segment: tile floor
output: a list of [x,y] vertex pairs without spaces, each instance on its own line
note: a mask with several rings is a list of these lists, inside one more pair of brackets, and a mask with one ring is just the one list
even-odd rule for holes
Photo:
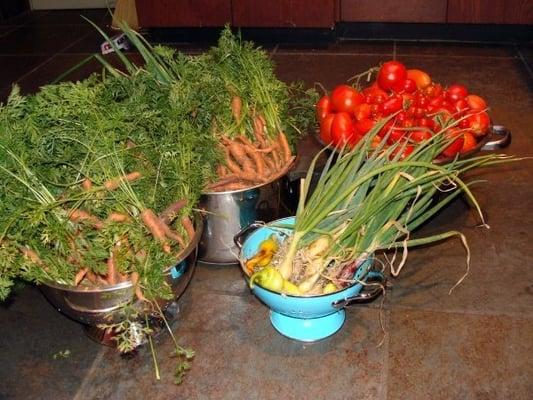
[[[8,302],[0,305],[0,399],[410,399],[530,399],[533,394],[533,215],[530,211],[533,195],[533,161],[525,161],[520,164],[478,173],[489,181],[475,189],[492,229],[473,228],[476,218],[460,198],[422,229],[427,233],[450,229],[460,229],[468,238],[472,259],[469,277],[449,296],[448,291],[465,271],[465,252],[458,241],[449,241],[430,247],[412,250],[402,275],[392,281],[381,310],[379,302],[347,309],[348,319],[339,334],[315,344],[302,344],[279,336],[269,323],[267,310],[247,289],[236,266],[214,267],[199,265],[189,289],[180,300],[180,317],[172,326],[181,343],[194,348],[197,355],[191,373],[180,387],[172,385],[169,337],[162,335],[156,340],[163,380],[154,381],[150,352],[143,347],[134,358],[125,358],[88,340],[79,325],[55,311],[34,286],[23,287]],[[460,81],[488,100],[495,123],[506,125],[513,133],[513,142],[505,152],[522,156],[533,156],[533,84],[531,47],[515,45],[398,42],[345,41],[321,45],[268,44],[281,80],[304,80],[308,86],[320,81],[326,89],[381,61],[393,58],[430,71],[436,80],[449,83]],[[42,12],[25,15],[0,26],[0,102],[6,97],[13,82],[20,85],[24,93],[31,93],[100,48],[100,37],[79,17],[80,11]],[[101,10],[90,10],[83,13],[104,28],[110,19]],[[98,68],[93,62],[65,79],[80,79]],[[307,157],[317,149],[309,138],[300,147]],[[196,51],[206,46],[179,44],[185,51]],[[69,358],[53,359],[62,350],[70,350]]]

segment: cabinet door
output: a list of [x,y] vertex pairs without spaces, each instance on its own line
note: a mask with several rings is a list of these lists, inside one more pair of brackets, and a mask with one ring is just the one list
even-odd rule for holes
[[290,0],[232,0],[233,12],[233,25],[240,27],[286,27],[291,25],[290,16]]
[[232,21],[231,10],[231,0],[136,0],[136,4],[139,23],[140,27],[186,27],[221,26]]
[[233,10],[233,25],[241,27],[333,27],[335,22],[335,0],[232,0]]
[[341,21],[352,22],[399,22],[442,23],[446,22],[446,16],[447,0],[405,0],[401,1],[393,0],[340,0],[340,13]]
[[475,23],[486,24],[490,23],[501,24],[533,24],[533,0],[448,0],[448,14],[447,21],[451,23]]

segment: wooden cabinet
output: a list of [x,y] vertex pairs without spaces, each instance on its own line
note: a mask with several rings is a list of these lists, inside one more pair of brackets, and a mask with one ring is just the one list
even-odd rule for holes
[[414,23],[463,23],[496,24],[533,24],[533,0],[404,0],[400,1],[396,0],[136,0],[138,18],[141,27],[197,27],[222,26],[227,23],[237,27],[276,27],[333,28],[336,22],[391,22]]
[[447,22],[454,23],[507,24],[533,24],[533,0],[448,0],[448,15]]
[[330,28],[334,26],[335,22],[335,17],[334,8],[335,0],[269,0],[265,1],[255,0],[232,0],[233,12],[233,25],[243,27],[305,27]]
[[229,23],[237,27],[303,27],[332,28],[335,23],[335,0],[136,0],[137,11],[139,23],[143,27],[187,27],[220,26]]
[[142,27],[203,27],[222,26],[232,21],[231,4],[231,0],[136,0],[136,5],[139,24]]
[[401,1],[393,0],[340,0],[340,15],[341,21],[350,22],[401,22],[442,23],[446,22],[447,0],[405,0]]

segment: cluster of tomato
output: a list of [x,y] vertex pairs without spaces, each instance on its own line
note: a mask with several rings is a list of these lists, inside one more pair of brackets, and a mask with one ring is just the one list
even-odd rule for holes
[[431,78],[426,72],[416,69],[407,69],[401,62],[389,61],[382,65],[373,84],[361,91],[345,84],[335,87],[329,96],[323,96],[316,105],[317,116],[320,124],[320,137],[324,143],[340,146],[347,144],[353,146],[367,133],[373,128],[378,120],[396,114],[378,133],[374,140],[379,143],[385,136],[390,144],[400,141],[409,141],[404,147],[404,156],[410,154],[417,142],[421,142],[430,138],[437,133],[446,135],[452,143],[442,153],[442,157],[452,157],[459,153],[464,153],[473,149],[489,129],[490,119],[486,112],[487,104],[481,97],[468,93],[466,86],[454,84],[446,88],[437,83],[432,82]]

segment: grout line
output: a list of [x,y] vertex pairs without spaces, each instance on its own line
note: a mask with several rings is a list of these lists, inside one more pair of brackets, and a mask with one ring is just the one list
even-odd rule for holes
[[[533,312],[531,315],[527,315],[522,311],[501,312],[497,311],[464,310],[455,309],[451,308],[446,309],[419,307],[403,305],[390,305],[384,304],[383,309],[392,311],[396,309],[404,311],[433,312],[437,313],[450,314],[468,315],[475,316],[486,316],[491,317],[504,316],[516,318],[533,319]],[[372,308],[376,309],[376,307],[361,305],[359,305],[368,308]]]
[[74,400],[81,400],[85,397],[81,397],[86,388],[90,383],[91,378],[95,375],[96,371],[101,368],[100,364],[103,358],[106,348],[101,348],[99,352],[93,361],[87,373],[83,379],[73,399]]
[[81,36],[80,38],[64,48],[55,53],[51,54],[49,58],[48,58],[44,61],[31,70],[14,81],[10,84],[18,83],[25,78],[50,62],[64,51],[73,46],[82,40],[87,36],[89,35],[89,33],[85,33],[87,34]]
[[518,55],[518,57],[522,62],[529,76],[533,79],[533,71],[522,52],[522,51],[517,48],[516,50]]
[[389,364],[390,353],[389,355],[390,347],[391,332],[390,328],[391,322],[390,324],[392,310],[385,311],[386,315],[384,323],[386,332],[382,349],[383,351],[382,367],[380,377],[380,388],[379,399],[386,400],[388,395]]
[[[289,51],[285,50],[277,51],[276,55],[293,55],[326,56],[386,56],[391,55],[396,58],[396,55],[393,48],[393,53],[360,53],[342,52],[320,51],[321,50],[313,51]],[[445,58],[459,59],[468,58],[500,59],[512,59],[517,58],[514,56],[494,56],[474,55],[476,56],[468,55],[446,55]],[[401,57],[409,57],[430,58],[443,58],[443,55],[431,54],[401,54]]]

